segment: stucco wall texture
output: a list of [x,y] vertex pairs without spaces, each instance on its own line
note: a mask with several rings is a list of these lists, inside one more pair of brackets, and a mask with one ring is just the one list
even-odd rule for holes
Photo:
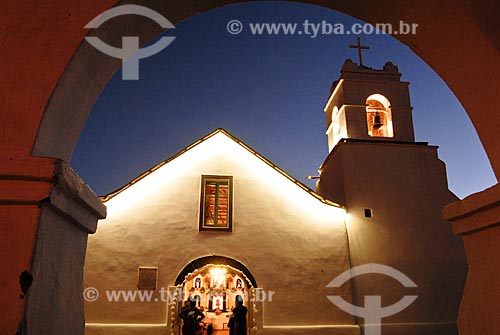
[[[374,262],[391,266],[406,274],[417,283],[418,288],[411,290],[395,283],[390,277],[371,278],[362,276],[354,278],[355,300],[359,306],[366,295],[380,294],[386,299],[384,305],[395,303],[400,297],[410,293],[418,295],[418,299],[402,312],[384,319],[387,324],[393,323],[396,328],[402,323],[435,323],[430,333],[457,334],[455,323],[467,272],[466,258],[462,240],[453,233],[451,224],[440,218],[441,207],[457,198],[447,188],[445,164],[438,158],[437,147],[423,144],[376,143],[367,142],[341,142],[331,153],[323,167],[319,192],[346,205],[347,210],[346,223],[349,237],[350,257],[352,266]],[[364,208],[371,209],[372,218],[364,217]],[[413,332],[395,332],[413,334],[418,327],[413,327]],[[422,327],[417,333],[427,334]],[[329,185],[337,186],[334,190]]]
[[[222,133],[218,133],[168,163],[105,203],[108,209],[108,218],[100,223],[97,233],[89,238],[84,281],[84,287],[96,287],[101,293],[101,298],[94,302],[86,302],[85,309],[88,334],[99,334],[99,324],[167,324],[167,303],[106,302],[105,290],[136,290],[138,266],[158,266],[158,288],[174,285],[175,279],[185,266],[195,259],[209,255],[220,255],[235,259],[245,265],[255,277],[258,287],[266,291],[275,291],[272,301],[264,301],[255,317],[258,326],[346,325],[343,332],[356,333],[353,317],[335,307],[326,297],[332,290],[325,287],[336,276],[349,268],[348,246],[343,209],[321,202]],[[198,231],[200,200],[201,175],[230,175],[234,177],[233,232]],[[350,285],[346,284],[335,292],[351,302]],[[330,327],[332,335],[344,327]],[[276,329],[268,330],[273,334]]]

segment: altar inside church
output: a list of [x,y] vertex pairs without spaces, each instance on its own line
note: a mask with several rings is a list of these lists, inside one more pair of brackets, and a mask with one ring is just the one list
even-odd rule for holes
[[196,301],[196,307],[200,309],[206,317],[202,320],[206,327],[211,323],[214,330],[228,330],[227,325],[232,309],[236,304],[236,299],[242,299],[246,305],[249,288],[247,280],[241,272],[228,266],[218,265],[209,265],[198,269],[186,276],[186,278],[183,289],[183,295],[184,301],[191,299]]
[[213,312],[206,312],[208,313],[203,313],[207,316],[203,320],[203,322],[206,328],[209,324],[212,324],[213,329],[216,330],[228,330],[228,326],[227,325],[229,321],[230,312],[217,315]]

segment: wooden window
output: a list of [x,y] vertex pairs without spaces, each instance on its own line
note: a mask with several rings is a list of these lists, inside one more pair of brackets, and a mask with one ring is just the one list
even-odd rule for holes
[[232,231],[232,176],[204,176],[202,178],[202,183],[200,207],[200,218],[199,227],[200,231],[205,230]]

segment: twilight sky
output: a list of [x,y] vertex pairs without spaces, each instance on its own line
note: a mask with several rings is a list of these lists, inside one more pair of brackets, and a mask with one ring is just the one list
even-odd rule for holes
[[[300,29],[305,20],[311,23],[343,23],[348,27],[359,21],[334,11],[311,5],[270,2],[255,2],[224,7],[195,16],[179,24],[165,35],[176,37],[172,44],[158,54],[140,61],[140,81],[122,81],[120,68],[99,97],[87,122],[71,160],[71,165],[98,195],[109,193],[218,127],[223,127],[293,176],[314,189],[314,181],[305,181],[304,176],[317,174],[317,169],[328,153],[324,107],[328,98],[331,83],[338,78],[344,60],[350,58],[357,62],[357,51],[347,47],[356,42],[356,35],[273,35],[255,35],[250,32],[249,23],[297,23]],[[449,187],[461,198],[495,184],[496,180],[474,128],[463,108],[444,82],[421,60],[406,47],[389,35],[361,35],[362,43],[371,47],[363,53],[364,65],[379,69],[388,61],[395,63],[402,74],[402,80],[409,81],[416,140],[439,146],[439,156],[447,165]],[[226,28],[228,22],[235,19],[244,23],[241,34],[230,34]]]

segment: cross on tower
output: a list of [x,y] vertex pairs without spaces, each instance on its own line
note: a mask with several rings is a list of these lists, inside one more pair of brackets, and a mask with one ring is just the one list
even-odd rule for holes
[[360,38],[361,37],[357,37],[357,45],[349,45],[349,48],[354,48],[358,49],[358,52],[360,64],[358,65],[362,66],[363,65],[362,60],[362,49],[369,49],[369,46],[365,46],[361,45]]

